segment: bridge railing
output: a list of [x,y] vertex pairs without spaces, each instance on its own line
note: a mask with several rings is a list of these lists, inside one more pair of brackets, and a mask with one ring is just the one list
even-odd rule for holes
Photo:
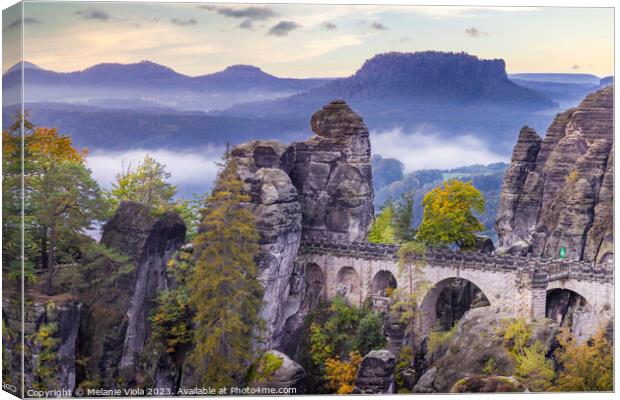
[[[613,281],[613,262],[596,264],[592,262],[537,258],[529,256],[500,255],[452,250],[448,249],[428,249],[424,255],[413,255],[414,259],[424,259],[426,263],[440,267],[460,267],[474,269],[504,271],[527,270],[532,272],[532,279],[548,282],[561,279],[596,280]],[[325,240],[303,240],[300,246],[300,252],[330,254],[348,257],[367,259],[379,259],[397,261],[399,246],[393,245],[364,242],[337,242]]]

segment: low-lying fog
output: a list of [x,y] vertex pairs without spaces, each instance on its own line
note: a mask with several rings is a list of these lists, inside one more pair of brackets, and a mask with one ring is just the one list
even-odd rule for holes
[[[509,160],[509,156],[500,154],[472,135],[466,135],[446,140],[439,135],[421,130],[411,133],[405,133],[400,128],[387,131],[375,131],[370,135],[373,154],[379,154],[386,158],[395,158],[404,163],[406,172],[422,169],[446,169],[475,164],[485,164]],[[94,177],[104,189],[110,189],[116,175],[130,166],[134,167],[148,154],[166,166],[171,175],[170,181],[178,187],[178,197],[190,198],[194,194],[203,194],[210,191],[218,170],[217,164],[222,158],[224,146],[208,146],[194,151],[179,151],[164,149],[155,150],[133,149],[121,152],[93,151],[89,154],[87,161]]]

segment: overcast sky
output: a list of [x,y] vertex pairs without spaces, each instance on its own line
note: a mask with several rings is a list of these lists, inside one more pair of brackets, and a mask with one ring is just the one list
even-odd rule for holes
[[[181,73],[194,76],[214,72],[233,64],[253,64],[270,73],[285,77],[334,77],[352,75],[368,57],[388,51],[417,51],[422,50],[465,51],[483,58],[501,58],[506,61],[508,72],[580,72],[605,76],[613,73],[613,10],[609,8],[540,8],[520,7],[492,8],[384,6],[272,5],[218,5],[137,3],[62,3],[47,2],[24,4],[25,59],[47,69],[73,72],[101,62],[127,63],[148,60],[168,66]],[[6,41],[18,37],[20,25],[16,14],[3,13],[3,29]],[[13,63],[9,54],[5,51],[5,70]]]

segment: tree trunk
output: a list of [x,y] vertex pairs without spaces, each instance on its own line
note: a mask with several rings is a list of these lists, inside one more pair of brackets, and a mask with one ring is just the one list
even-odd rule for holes
[[[415,308],[417,308],[417,304],[410,305],[413,307],[411,320],[410,335],[411,348],[412,352],[411,367],[415,369],[415,340],[414,336],[415,324],[415,319],[414,317],[417,311]],[[411,264],[410,262],[408,266],[409,274],[409,284],[410,296],[413,296],[413,278],[412,273],[413,273]],[[409,300],[412,301],[412,299]]]
[[55,222],[52,222],[50,228],[50,233],[48,255],[48,261],[47,265],[48,273],[47,279],[46,290],[47,295],[52,295],[52,278],[54,269],[55,255],[56,230],[55,226]]

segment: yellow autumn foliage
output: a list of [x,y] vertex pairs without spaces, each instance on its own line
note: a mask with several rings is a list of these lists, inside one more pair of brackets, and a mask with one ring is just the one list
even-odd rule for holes
[[329,380],[328,387],[333,390],[338,394],[347,394],[352,393],[357,373],[363,357],[356,351],[349,353],[349,360],[341,360],[338,358],[328,358],[325,363],[326,377]]

